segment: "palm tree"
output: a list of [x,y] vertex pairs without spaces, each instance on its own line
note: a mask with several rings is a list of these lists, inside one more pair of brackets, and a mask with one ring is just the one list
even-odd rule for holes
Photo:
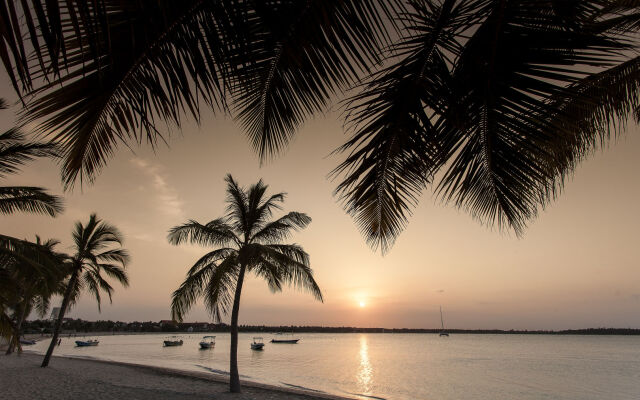
[[281,209],[280,203],[285,200],[285,193],[266,196],[267,186],[261,180],[247,189],[240,187],[228,174],[225,179],[227,186],[227,215],[204,224],[191,220],[170,230],[168,237],[170,243],[176,245],[187,242],[217,248],[199,259],[190,269],[185,280],[172,296],[171,312],[174,320],[181,320],[198,298],[202,297],[214,320],[218,321],[231,310],[230,387],[231,392],[241,392],[237,362],[238,330],[238,319],[242,287],[246,273],[251,272],[266,280],[269,287],[273,292],[281,291],[284,283],[307,290],[318,300],[322,301],[321,291],[314,279],[308,254],[297,244],[284,244],[294,230],[303,229],[311,222],[311,218],[300,212],[290,212],[276,220],[271,219],[273,211]]
[[120,232],[114,226],[102,221],[95,213],[90,215],[88,222],[84,225],[80,222],[76,223],[72,236],[74,244],[74,253],[68,259],[70,277],[66,283],[59,314],[55,322],[52,339],[41,366],[47,367],[58,339],[60,329],[65,313],[77,300],[82,292],[86,290],[94,296],[97,302],[99,311],[101,306],[101,292],[106,292],[111,302],[113,289],[105,277],[114,279],[125,287],[129,284],[128,276],[125,270],[129,257],[127,250],[121,247],[123,243],[123,238]]
[[230,111],[242,123],[253,147],[264,159],[283,149],[302,122],[351,88],[345,112],[352,136],[338,151],[347,155],[333,173],[340,181],[335,192],[372,246],[387,251],[406,224],[423,191],[431,186],[441,199],[466,210],[478,220],[522,233],[531,219],[558,194],[577,164],[623,129],[628,116],[640,117],[640,59],[637,55],[640,39],[640,3],[636,0],[290,0],[267,2],[259,0],[188,0],[177,2],[100,0],[93,2],[34,0],[29,4],[12,0],[2,13],[3,62],[16,91],[26,100],[24,120],[39,122],[40,132],[61,144],[64,154],[63,176],[67,185],[91,178],[106,164],[120,142],[164,140],[156,121],[180,125],[185,112],[198,120],[202,102],[216,111]]
[[[35,308],[40,316],[46,315],[52,296],[63,292],[62,283],[67,274],[63,256],[54,251],[54,247],[59,243],[55,240],[49,240],[42,242],[38,236],[35,243],[23,241],[14,244],[12,252],[3,252],[4,257],[0,257],[0,269],[11,287],[11,290],[0,290],[4,294],[3,319],[9,322],[7,331],[2,333],[6,336],[12,336],[6,354],[11,354],[17,345],[20,351],[19,339],[21,335],[23,321]],[[12,309],[13,317],[6,314],[7,309]]]

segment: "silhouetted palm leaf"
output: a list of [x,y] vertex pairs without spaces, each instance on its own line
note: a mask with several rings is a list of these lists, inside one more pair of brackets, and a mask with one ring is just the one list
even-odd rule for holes
[[[404,226],[423,189],[437,176],[436,190],[445,201],[451,201],[485,223],[511,227],[519,235],[538,210],[552,199],[575,164],[567,158],[578,159],[586,154],[584,144],[603,134],[603,126],[636,108],[637,87],[631,64],[616,67],[633,44],[627,35],[618,35],[602,22],[604,2],[518,1],[410,1],[412,11],[404,17],[407,34],[389,52],[391,65],[375,74],[350,101],[348,119],[355,129],[353,136],[339,151],[349,151],[347,158],[333,173],[344,177],[336,191],[372,246],[387,250]],[[594,88],[595,81],[604,79],[615,79],[616,85]],[[591,104],[591,112],[584,109],[584,104]]]
[[12,214],[16,212],[25,212],[47,214],[54,216],[63,211],[62,202],[60,198],[46,193],[44,189],[36,187],[0,187],[0,214]]
[[[12,0],[0,10],[4,30],[0,31],[0,55],[17,92],[29,95],[25,120],[40,121],[40,131],[60,143],[64,154],[63,177],[69,187],[77,180],[92,179],[112,155],[118,144],[146,140],[154,145],[163,138],[157,124],[179,125],[185,113],[198,120],[201,100],[211,107],[223,107],[227,96],[234,102],[256,148],[264,155],[279,150],[306,116],[324,106],[330,95],[355,79],[357,71],[365,70],[376,59],[378,47],[386,40],[386,27],[382,17],[402,5],[401,1],[362,0],[268,1],[215,1],[187,0],[176,2],[105,0],[86,2],[35,0],[26,9],[23,2]],[[34,49],[34,55],[26,53],[29,47]],[[233,96],[225,95],[231,88]]]

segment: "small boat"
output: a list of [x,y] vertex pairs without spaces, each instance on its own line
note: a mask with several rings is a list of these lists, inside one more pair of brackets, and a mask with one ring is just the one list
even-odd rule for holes
[[83,341],[79,340],[75,341],[77,347],[81,347],[96,346],[100,343],[99,342],[98,340],[93,340],[89,339],[91,340]]
[[263,338],[261,337],[255,337],[254,336],[253,341],[251,344],[251,349],[256,350],[262,350],[264,346]]
[[214,347],[215,345],[215,340],[216,336],[204,336],[199,344],[201,349],[209,349]]
[[271,343],[276,343],[291,344],[295,344],[301,339],[273,339],[272,338]]
[[21,339],[20,340],[20,344],[25,345],[33,345],[37,343],[35,340]]
[[441,330],[439,334],[440,337],[447,337],[450,335],[445,331],[444,326],[442,312],[442,307],[440,307],[441,323]]
[[179,346],[183,345],[183,340],[178,336],[171,336],[166,338],[163,342],[164,346],[166,347],[175,346]]
[[[294,344],[295,344],[301,339],[299,338],[294,338],[293,335],[293,331],[286,334],[285,338],[275,338],[271,340],[271,343]],[[276,332],[275,335],[285,335],[285,333],[281,332]]]

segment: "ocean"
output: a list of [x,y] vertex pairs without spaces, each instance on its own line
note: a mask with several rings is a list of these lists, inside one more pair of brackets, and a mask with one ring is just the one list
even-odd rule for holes
[[[298,344],[276,344],[268,342],[273,338],[288,337],[261,333],[240,333],[238,354],[241,378],[286,387],[298,387],[363,399],[416,400],[515,400],[636,400],[640,399],[640,336],[506,335],[453,334],[449,337],[440,337],[436,334],[300,334]],[[99,336],[100,344],[96,347],[75,347],[76,338],[63,337],[54,354],[126,362],[217,374],[227,374],[229,359],[229,333],[216,333],[216,346],[209,350],[200,350],[198,344],[204,334],[183,334],[184,345],[176,347],[163,347],[164,334],[116,335]],[[254,336],[262,336],[266,344],[263,351],[250,350],[250,342]],[[45,340],[24,348],[43,354],[49,343]]]

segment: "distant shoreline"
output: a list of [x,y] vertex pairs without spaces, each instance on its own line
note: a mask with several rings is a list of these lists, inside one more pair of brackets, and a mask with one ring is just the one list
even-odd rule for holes
[[[380,333],[403,334],[439,334],[441,329],[382,328],[332,327],[310,326],[267,326],[241,325],[238,331],[246,333],[293,333],[297,334],[312,333]],[[584,329],[552,330],[512,330],[490,329],[445,329],[450,334],[498,334],[508,335],[512,334],[523,335],[602,335],[633,336],[640,335],[640,329],[630,328],[586,328]],[[119,327],[112,330],[106,329],[94,329],[85,323],[81,329],[76,328],[71,334],[82,335],[88,334],[97,335],[145,334],[152,333],[158,334],[169,333],[224,333],[229,332],[229,326],[225,324],[209,324],[208,329],[194,329],[189,332],[189,327],[194,324],[185,323],[180,326],[163,326],[162,328],[133,330],[125,327]],[[32,336],[42,336],[39,329],[28,328],[23,331]],[[62,337],[68,336],[69,332],[63,332]],[[97,321],[95,325],[104,325]]]

